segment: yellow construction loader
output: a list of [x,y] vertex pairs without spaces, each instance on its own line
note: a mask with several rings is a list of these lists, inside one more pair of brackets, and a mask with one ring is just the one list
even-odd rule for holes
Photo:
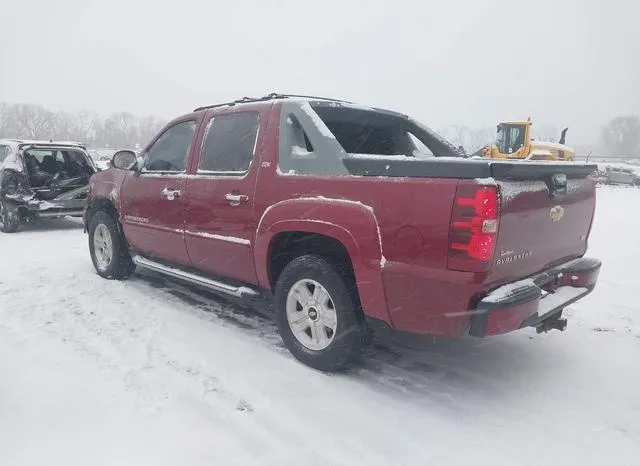
[[560,139],[558,143],[532,140],[531,133],[531,117],[526,121],[503,121],[498,124],[496,138],[493,144],[485,146],[481,151],[481,156],[485,158],[500,159],[543,160],[551,160],[574,161],[575,157],[575,149],[565,145],[567,127],[562,131]]

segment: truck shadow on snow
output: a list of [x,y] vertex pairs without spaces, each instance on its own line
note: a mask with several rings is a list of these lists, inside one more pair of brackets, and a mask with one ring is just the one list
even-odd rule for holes
[[[539,395],[550,378],[563,377],[562,370],[568,356],[557,350],[557,345],[547,345],[543,336],[536,336],[534,331],[524,330],[514,334],[486,339],[465,338],[436,338],[396,333],[376,334],[355,367],[344,374],[327,374],[328,377],[344,377],[364,383],[378,392],[415,397],[417,401],[436,401],[439,406],[449,406],[457,410],[457,398],[477,399],[479,404],[495,408],[492,399],[502,403],[509,399],[522,400],[530,394]],[[135,274],[141,281],[187,304],[199,317],[238,328],[268,344],[285,357],[293,358],[283,345],[272,317],[271,301],[267,298],[248,303],[231,299],[145,271]]]
[[60,231],[69,230],[78,230],[84,228],[81,219],[65,218],[34,220],[21,224],[18,234],[34,232]]

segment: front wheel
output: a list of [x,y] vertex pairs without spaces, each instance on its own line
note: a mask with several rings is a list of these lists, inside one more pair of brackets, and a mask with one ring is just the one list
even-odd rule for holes
[[125,242],[116,222],[111,215],[105,212],[101,211],[95,214],[90,221],[89,230],[89,248],[93,264],[98,274],[104,278],[121,280],[126,278],[133,272],[134,267]]
[[17,231],[20,223],[19,218],[16,213],[11,213],[5,202],[0,200],[0,231],[7,233],[13,233]]
[[323,371],[335,371],[345,368],[358,352],[362,342],[362,336],[358,302],[355,292],[355,285],[350,275],[322,257],[313,255],[305,255],[295,259],[286,266],[278,279],[275,292],[276,320],[279,331],[288,350],[300,361],[316,369]]

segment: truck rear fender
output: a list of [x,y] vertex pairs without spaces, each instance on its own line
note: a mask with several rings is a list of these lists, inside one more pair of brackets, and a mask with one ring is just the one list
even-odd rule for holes
[[292,199],[279,202],[266,209],[259,222],[256,234],[254,256],[259,283],[263,288],[272,289],[275,284],[271,282],[269,275],[271,249],[277,234],[285,232],[304,232],[320,234],[337,240],[345,247],[353,266],[359,296],[364,313],[368,316],[390,322],[383,286],[381,270],[385,262],[378,223],[372,208],[356,201],[318,197]]

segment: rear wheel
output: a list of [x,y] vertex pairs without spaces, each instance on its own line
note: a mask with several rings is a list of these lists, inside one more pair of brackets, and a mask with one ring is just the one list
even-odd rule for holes
[[279,277],[275,291],[276,319],[280,334],[289,351],[300,361],[314,368],[324,371],[334,371],[346,368],[361,347],[362,337],[358,302],[350,274],[342,273],[340,268],[322,257],[314,255],[305,255],[295,259],[286,266]]
[[15,213],[11,213],[5,202],[6,201],[0,201],[0,231],[7,233],[13,233],[17,231],[19,226],[19,218]]
[[98,274],[104,278],[121,280],[127,278],[133,271],[135,267],[133,264],[124,239],[115,220],[106,212],[100,211],[95,214],[90,221],[89,230],[89,248],[93,264]]

